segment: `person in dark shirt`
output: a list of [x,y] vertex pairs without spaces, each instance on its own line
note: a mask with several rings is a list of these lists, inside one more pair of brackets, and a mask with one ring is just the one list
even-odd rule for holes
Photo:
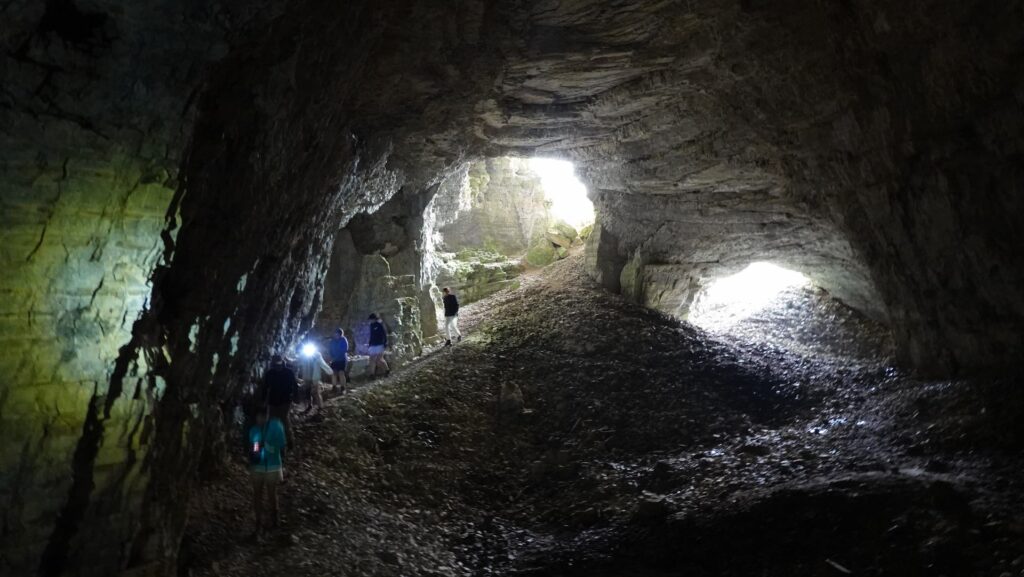
[[349,347],[349,343],[342,328],[337,328],[328,345],[328,351],[330,358],[330,365],[332,369],[332,383],[335,388],[341,385],[341,378],[344,377],[346,385],[350,380],[348,375],[347,364],[347,359]]
[[446,287],[442,290],[446,332],[447,336],[445,346],[451,346],[452,342],[453,332],[456,336],[457,342],[461,342],[462,336],[458,326],[458,317],[459,305],[457,297],[451,293],[450,289]]
[[370,326],[368,347],[369,363],[367,370],[368,374],[371,378],[376,377],[378,366],[382,366],[386,376],[391,372],[388,364],[384,358],[384,353],[388,343],[388,339],[387,330],[382,321],[375,312],[369,315]]
[[271,366],[264,375],[262,398],[267,404],[269,412],[269,417],[279,419],[283,424],[286,438],[289,449],[293,448],[293,437],[290,420],[290,411],[298,391],[298,382],[294,371],[286,366],[282,355],[272,355]]

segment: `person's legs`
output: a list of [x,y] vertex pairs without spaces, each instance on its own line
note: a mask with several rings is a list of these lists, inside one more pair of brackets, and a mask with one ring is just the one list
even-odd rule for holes
[[311,406],[315,405],[318,408],[322,408],[323,404],[322,394],[321,389],[321,383],[318,379],[314,381],[311,381]]
[[343,361],[336,361],[332,362],[332,370],[333,368],[332,380],[335,388],[341,387],[344,388],[344,385],[349,381],[347,368],[348,364],[347,359]]
[[253,491],[253,510],[255,522],[255,529],[257,534],[259,533],[262,527],[261,523],[262,511],[262,498],[264,483],[262,474],[257,472],[251,472]]
[[280,521],[278,494],[278,487],[283,477],[283,470],[280,470],[275,473],[270,473],[266,475],[268,478],[267,483],[267,487],[269,506],[271,517],[271,524],[275,527],[279,525]]
[[462,335],[459,329],[458,324],[458,315],[452,316],[452,327],[459,341],[461,341]]
[[376,376],[377,365],[380,355],[371,353],[369,356],[369,360],[367,368],[367,374],[372,378]]
[[453,328],[453,322],[456,317],[450,316],[445,316],[446,345],[450,345],[451,343]]

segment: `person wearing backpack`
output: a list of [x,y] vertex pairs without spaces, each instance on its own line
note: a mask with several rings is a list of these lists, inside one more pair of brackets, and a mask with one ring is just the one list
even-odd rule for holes
[[261,402],[267,406],[270,418],[279,420],[283,425],[290,451],[293,447],[293,437],[290,419],[290,413],[292,405],[298,395],[298,382],[294,371],[285,364],[284,359],[280,354],[274,354],[271,360],[271,366],[264,375],[263,388],[260,396]]
[[368,348],[369,360],[367,371],[370,378],[375,378],[377,373],[378,366],[382,366],[386,377],[390,372],[390,368],[384,357],[384,353],[388,343],[387,329],[376,313],[370,313],[369,318],[370,324]]
[[287,442],[284,426],[280,419],[268,416],[269,410],[262,407],[257,411],[254,425],[249,429],[248,438],[250,473],[254,490],[253,503],[257,539],[263,529],[264,505],[264,494],[266,492],[270,515],[269,526],[276,527],[279,523],[278,486],[283,479],[283,465],[282,454]]

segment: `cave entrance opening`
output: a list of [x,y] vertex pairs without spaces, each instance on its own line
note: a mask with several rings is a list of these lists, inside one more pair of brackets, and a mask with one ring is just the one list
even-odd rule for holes
[[540,177],[545,197],[550,204],[550,213],[553,218],[565,222],[579,230],[595,223],[595,213],[593,204],[589,198],[586,187],[577,176],[572,162],[557,159],[536,157],[529,160],[529,168]]
[[690,310],[689,321],[723,340],[744,346],[768,346],[776,351],[799,355],[816,363],[825,371],[826,365],[854,363],[889,363],[893,352],[891,333],[887,328],[848,306],[803,274],[768,262],[755,262],[736,274],[711,281],[697,296]]
[[718,331],[726,331],[742,321],[772,306],[785,306],[784,297],[787,291],[809,287],[811,281],[800,272],[789,270],[769,262],[754,262],[736,274],[718,279],[710,283],[697,297],[689,315],[690,322],[707,330]]

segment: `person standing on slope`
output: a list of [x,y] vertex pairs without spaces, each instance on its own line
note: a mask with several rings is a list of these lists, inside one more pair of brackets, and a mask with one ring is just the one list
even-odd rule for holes
[[376,313],[369,314],[370,325],[368,346],[369,362],[367,371],[370,378],[375,378],[377,374],[377,370],[378,366],[382,366],[384,370],[384,375],[387,376],[390,372],[390,367],[384,358],[384,354],[388,343],[387,329]]
[[[328,350],[330,357],[330,365],[333,371],[332,378],[332,384],[335,388],[342,387],[349,382],[347,366],[347,359],[349,348],[349,343],[342,328],[337,328],[328,345]],[[341,383],[341,378],[345,378],[345,384]]]
[[445,346],[452,346],[453,332],[457,339],[457,342],[461,342],[462,336],[458,326],[458,318],[459,304],[456,295],[452,294],[449,288],[445,287],[443,290],[443,302],[445,319],[446,339]]
[[301,376],[309,391],[309,404],[306,410],[311,411],[315,405],[318,410],[323,407],[323,401],[321,387],[321,382],[324,375],[333,375],[333,369],[324,359],[315,344],[308,342],[302,347]]

